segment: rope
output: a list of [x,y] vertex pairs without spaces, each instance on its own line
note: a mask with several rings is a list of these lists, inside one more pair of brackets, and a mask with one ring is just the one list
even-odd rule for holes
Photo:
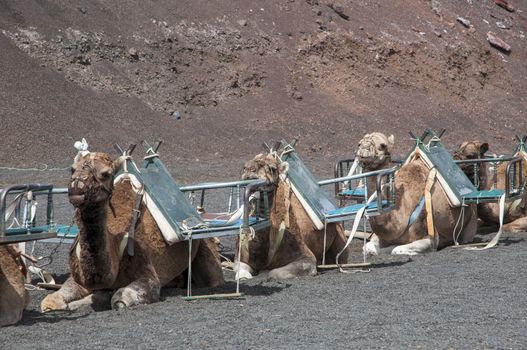
[[46,164],[42,164],[43,167],[39,168],[27,168],[7,167],[2,166],[1,165],[0,170],[19,171],[38,171],[42,172],[47,171],[63,171],[68,170],[71,168],[69,167],[63,167],[65,168],[55,167],[51,168]]
[[[455,245],[459,245],[458,241],[459,235],[460,235],[464,225],[464,213],[466,205],[465,204],[465,200],[463,197],[461,207],[461,211],[453,231],[453,240]],[[461,222],[461,225],[459,231],[456,235],[456,232],[457,228],[460,222]]]

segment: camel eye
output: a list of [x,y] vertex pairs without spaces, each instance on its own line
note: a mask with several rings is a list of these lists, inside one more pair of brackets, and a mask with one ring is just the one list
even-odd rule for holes
[[381,144],[380,145],[380,149],[382,150],[386,150],[387,149],[387,145],[383,143]]
[[106,179],[106,178],[110,177],[112,173],[111,172],[110,170],[105,170],[107,171],[103,171],[101,174],[102,177]]

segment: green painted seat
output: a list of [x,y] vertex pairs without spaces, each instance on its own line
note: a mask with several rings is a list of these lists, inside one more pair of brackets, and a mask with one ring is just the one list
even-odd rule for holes
[[[144,201],[157,223],[167,242],[172,243],[183,240],[205,238],[239,234],[240,230],[244,225],[243,219],[229,220],[205,220],[191,204],[185,194],[180,188],[156,153],[146,156],[140,169],[128,158],[126,167],[128,174],[136,178],[138,182],[144,186]],[[256,230],[270,225],[268,218],[254,217],[249,217],[246,225]],[[121,170],[117,177],[124,174],[124,170]]]
[[[318,229],[322,229],[326,224],[331,222],[351,220],[355,218],[360,208],[364,207],[364,204],[356,204],[339,208],[332,197],[321,187],[312,174],[306,167],[303,161],[301,160],[292,146],[284,143],[284,147],[287,151],[283,152],[280,158],[281,162],[287,162],[289,166],[287,174],[287,179],[291,184],[294,192],[315,225]],[[374,204],[369,205],[366,211],[370,216],[377,215],[384,211],[388,211],[394,207],[394,201],[385,201],[379,207],[380,199]],[[365,173],[360,175],[365,178],[372,175]]]
[[427,146],[418,139],[416,149],[418,149],[422,159],[427,164],[429,168],[435,167],[437,170],[437,177],[448,198],[451,205],[455,207],[460,206],[464,203],[472,203],[495,202],[506,192],[503,190],[495,189],[478,191],[471,181],[456,163],[450,154],[444,147],[437,137],[431,139]]

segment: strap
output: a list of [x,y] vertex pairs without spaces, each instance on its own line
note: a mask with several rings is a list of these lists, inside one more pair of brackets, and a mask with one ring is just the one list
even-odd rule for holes
[[417,219],[423,208],[425,204],[425,196],[423,195],[420,200],[419,202],[410,216],[407,225],[407,229],[413,225],[413,224]]
[[[129,256],[134,256],[135,229],[138,220],[140,215],[140,205],[142,201],[143,193],[143,188],[136,193],[136,196],[133,211],[132,220],[129,231],[128,236],[129,241],[127,245],[127,252]],[[120,257],[123,255],[120,251]]]
[[498,243],[499,239],[501,236],[503,229],[504,210],[505,206],[505,194],[504,194],[500,197],[499,202],[499,222],[500,224],[499,229],[497,233],[489,243],[485,246],[480,248],[481,247],[467,247],[463,249],[470,250],[484,250],[489,249],[495,247]]
[[433,216],[433,211],[431,195],[431,190],[433,186],[437,171],[435,168],[432,168],[429,173],[426,183],[425,188],[425,202],[427,213],[427,226],[428,234],[431,238],[435,238],[435,231],[434,227]]
[[353,239],[357,231],[360,221],[363,216],[365,212],[367,207],[377,198],[377,191],[375,191],[368,199],[366,203],[358,210],[355,218],[353,224],[351,232],[345,245],[341,251],[336,255],[336,264],[341,272],[347,273],[347,271],[343,270],[339,263],[339,258],[341,254],[345,251]]

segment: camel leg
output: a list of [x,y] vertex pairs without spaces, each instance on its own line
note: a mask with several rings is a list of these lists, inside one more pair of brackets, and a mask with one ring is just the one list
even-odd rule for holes
[[317,271],[316,267],[317,263],[316,257],[312,253],[311,256],[307,256],[296,260],[289,264],[279,268],[274,269],[269,272],[269,277],[275,279],[279,280],[284,279],[288,279],[303,276],[312,276],[316,275]]
[[5,266],[0,266],[0,327],[14,324],[22,318],[24,310],[29,300],[28,292],[25,289],[23,275],[18,271],[14,261],[10,257],[8,263],[13,265],[12,271],[14,272],[14,276],[5,276],[3,269]]
[[[342,251],[346,244],[347,240],[342,229],[338,225],[336,228],[336,235],[331,245],[328,249],[326,253],[326,264],[336,264],[336,257],[338,253]],[[342,252],[342,253],[339,257],[339,264],[343,264],[348,262],[350,253],[349,248]]]
[[504,225],[503,228],[506,232],[511,232],[518,233],[527,231],[527,217],[521,217],[509,223]]
[[68,304],[74,301],[82,299],[91,294],[89,290],[76,283],[72,277],[69,277],[63,285],[59,290],[45,297],[41,303],[41,308],[42,312],[57,310],[68,310]]
[[468,223],[465,225],[458,239],[459,243],[464,244],[473,242],[475,236],[478,230],[478,224],[476,218],[475,220],[476,215],[476,211],[473,211],[472,216],[473,219],[469,219]]
[[121,309],[141,304],[149,304],[158,301],[160,297],[161,285],[158,277],[144,277],[136,280],[125,287],[118,289],[113,296],[111,300],[111,305],[113,309]]
[[97,291],[79,300],[71,301],[73,302],[68,303],[67,308],[70,311],[76,311],[81,309],[90,308],[96,311],[108,310],[110,307],[111,293],[107,291]]
[[435,245],[434,239],[427,237],[404,245],[400,245],[393,248],[391,254],[398,255],[416,255],[421,254],[434,249]]
[[224,283],[223,270],[222,272],[219,256],[216,249],[216,246],[212,240],[204,239],[199,242],[199,247],[197,253],[192,262],[192,279],[196,287],[215,287]]

